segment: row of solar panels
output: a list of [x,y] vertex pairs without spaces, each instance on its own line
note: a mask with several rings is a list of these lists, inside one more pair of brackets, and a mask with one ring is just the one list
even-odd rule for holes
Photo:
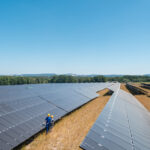
[[0,150],[7,150],[11,149],[15,147],[44,128],[42,124],[47,114],[50,113],[54,115],[54,119],[55,121],[59,119],[65,115],[70,112],[98,96],[96,92],[112,85],[111,83],[82,83],[78,84],[78,83],[72,84],[47,84],[25,85],[4,86],[0,86]]
[[150,86],[150,84],[146,83],[142,83],[142,85]]
[[150,89],[150,84],[141,83],[143,84],[140,85],[144,88]]
[[107,104],[102,112],[85,138],[81,145],[80,145],[82,149],[89,150],[150,150],[150,114],[137,100],[137,99],[130,94],[123,91],[118,88],[114,93]]

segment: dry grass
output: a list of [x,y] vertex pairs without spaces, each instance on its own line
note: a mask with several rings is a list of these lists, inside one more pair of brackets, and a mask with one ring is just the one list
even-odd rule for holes
[[131,92],[126,88],[125,84],[122,83],[120,87],[121,89],[129,93]]
[[134,83],[134,85],[140,89],[145,91],[147,94],[147,96],[150,96],[150,89],[145,88],[141,87],[141,83]]
[[150,97],[149,97],[145,95],[135,95],[135,96],[144,106],[149,112],[150,110]]
[[105,96],[103,95],[109,91],[110,90],[106,89],[104,90],[99,92],[100,96],[92,101],[86,104],[77,110],[73,112],[56,123],[51,132],[47,135],[45,135],[45,132],[42,133],[34,139],[34,141],[28,145],[23,147],[22,149],[25,150],[78,150],[80,149],[79,146],[94,123],[108,101],[110,97],[111,96]]
[[[150,97],[149,97],[146,95],[134,95],[140,102],[140,103],[144,105],[145,108],[149,111],[150,111]],[[126,88],[125,84],[121,84],[121,89],[129,93],[131,92]]]

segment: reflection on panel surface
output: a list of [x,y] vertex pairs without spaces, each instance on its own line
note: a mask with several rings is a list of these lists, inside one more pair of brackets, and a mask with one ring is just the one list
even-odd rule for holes
[[104,109],[85,138],[80,147],[86,150],[150,150],[150,114],[131,94],[127,93],[120,89],[116,90],[116,88],[117,87],[110,87],[112,90],[115,89],[114,93],[106,105]]
[[75,83],[63,84],[40,84],[24,85],[4,86],[0,86],[0,150],[7,150],[11,149],[15,147],[35,134],[44,128],[42,124],[44,120],[48,113],[54,114],[54,119],[55,121],[59,119],[65,115],[70,112],[98,96],[96,92],[103,89],[111,86],[111,83]]

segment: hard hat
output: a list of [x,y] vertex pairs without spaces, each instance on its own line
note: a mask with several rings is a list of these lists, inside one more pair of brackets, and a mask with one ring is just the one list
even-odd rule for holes
[[48,114],[48,118],[50,115],[51,114]]
[[52,118],[55,116],[51,115]]

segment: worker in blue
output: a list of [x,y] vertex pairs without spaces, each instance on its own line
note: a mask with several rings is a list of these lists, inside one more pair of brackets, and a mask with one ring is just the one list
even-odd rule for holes
[[52,119],[49,113],[45,120],[46,122],[46,134],[47,134],[52,124],[51,121],[52,123]]

